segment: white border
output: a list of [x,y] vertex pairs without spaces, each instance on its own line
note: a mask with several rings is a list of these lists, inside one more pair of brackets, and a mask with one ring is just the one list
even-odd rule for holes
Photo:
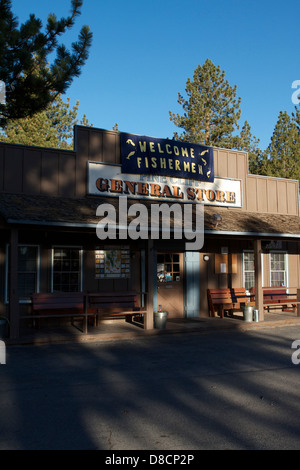
[[[200,185],[204,188],[202,189],[213,190],[219,189],[213,187],[216,183],[223,184],[227,182],[240,187],[228,188],[229,190],[233,189],[237,196],[237,202],[233,203],[225,202],[226,203],[216,202],[191,200],[163,197],[165,198],[158,198],[146,196],[127,194],[128,198],[151,201],[158,200],[162,202],[195,203],[194,204],[200,203],[211,206],[241,208],[243,207],[243,195],[242,180],[233,178],[221,177],[215,177],[215,183],[210,182],[187,179],[178,177],[159,175],[150,175],[128,174],[122,173],[121,170],[122,166],[119,164],[109,163],[105,163],[97,161],[88,161],[87,162],[87,195],[102,197],[118,197],[122,193],[114,193],[104,192],[102,193],[96,189],[95,183],[98,177],[103,177],[109,179],[119,179],[131,181],[139,181],[148,183],[147,178],[157,178],[162,177],[166,180],[163,182],[153,182],[159,184],[167,184],[171,186],[175,184],[170,179],[177,179],[190,182],[186,184],[179,183],[175,183],[181,189],[189,187],[199,187]],[[106,175],[103,173],[106,169],[112,175]],[[92,174],[97,172],[97,175]]]

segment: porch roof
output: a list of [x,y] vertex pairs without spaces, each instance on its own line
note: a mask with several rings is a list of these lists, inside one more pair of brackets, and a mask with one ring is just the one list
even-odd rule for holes
[[[100,220],[96,215],[96,208],[103,203],[112,203],[118,214],[119,206],[119,198],[102,198],[96,197],[74,198],[55,197],[43,195],[30,195],[3,193],[0,196],[0,215],[5,224],[22,224],[46,226],[89,228],[95,227]],[[205,206],[205,233],[225,235],[226,234],[239,235],[248,234],[266,236],[289,236],[293,238],[300,238],[300,216],[294,215],[248,212],[242,210],[218,206]],[[222,220],[216,224],[214,220],[214,214],[219,214]],[[128,207],[139,201],[127,199]],[[144,200],[142,202],[149,208],[151,203]]]

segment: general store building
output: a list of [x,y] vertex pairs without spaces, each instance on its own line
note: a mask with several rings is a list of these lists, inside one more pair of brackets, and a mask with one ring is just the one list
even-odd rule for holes
[[[256,288],[256,306],[260,313],[260,321],[264,321],[264,308],[262,302],[262,286],[284,286],[291,292],[296,292],[300,284],[300,246],[299,189],[297,181],[249,174],[247,152],[213,148],[214,181],[202,182],[165,175],[121,174],[121,133],[76,125],[74,135],[74,151],[33,147],[0,143],[0,216],[1,224],[0,247],[0,315],[6,315],[10,322],[10,337],[15,338],[22,336],[22,329],[31,325],[32,304],[31,295],[35,292],[103,292],[134,291],[139,293],[140,304],[148,311],[144,321],[145,328],[153,328],[153,312],[160,304],[169,314],[169,318],[187,318],[208,317],[210,313],[207,298],[207,289],[234,287]],[[186,250],[186,239],[140,239],[123,238],[100,240],[95,232],[98,224],[97,208],[102,204],[113,205],[119,218],[119,195],[127,197],[128,206],[138,202],[148,205],[160,203],[204,203],[204,246],[199,250]],[[167,152],[175,142],[167,141],[156,151]]]

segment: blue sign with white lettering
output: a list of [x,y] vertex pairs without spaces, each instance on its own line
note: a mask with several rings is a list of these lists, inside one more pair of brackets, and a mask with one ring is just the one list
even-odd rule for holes
[[121,145],[121,154],[122,172],[130,174],[144,174],[161,175],[178,177],[197,180],[214,182],[214,167],[213,148],[201,145],[182,142],[166,139],[161,139],[124,133],[120,133]]

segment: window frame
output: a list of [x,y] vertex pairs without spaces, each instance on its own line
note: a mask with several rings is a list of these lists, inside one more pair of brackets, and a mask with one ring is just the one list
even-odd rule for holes
[[[18,244],[18,249],[24,247],[37,248],[36,259],[36,265],[37,269],[36,274],[36,288],[35,292],[38,293],[40,292],[40,286],[41,256],[41,252],[40,245],[35,244],[23,243]],[[9,250],[11,245],[7,242],[5,250],[5,283],[4,302],[7,306],[9,303],[9,296],[8,287],[9,281],[8,277],[9,273],[9,258],[10,254]],[[19,298],[19,304],[31,304],[31,298],[22,298],[24,299]],[[19,275],[19,268],[18,270],[18,277]]]
[[[171,283],[175,284],[182,281],[182,260],[180,256],[181,252],[158,252],[156,258],[157,263],[156,268],[156,282],[160,285],[168,285]],[[164,279],[160,281],[158,278],[158,266],[163,264],[165,269],[166,265],[171,265],[171,270],[164,269],[164,273],[170,272],[171,274],[171,279],[167,280],[164,275]],[[160,256],[164,256],[164,262],[158,260]],[[167,261],[165,257],[170,256],[170,260]],[[174,256],[178,256],[178,261],[173,258]],[[178,269],[174,269],[175,265],[180,267]],[[180,279],[176,279],[177,276]]]
[[79,251],[79,257],[80,267],[79,271],[80,277],[79,288],[81,289],[77,292],[82,292],[83,290],[83,247],[80,245],[52,245],[51,248],[51,270],[50,289],[51,293],[58,292],[60,291],[54,291],[53,281],[54,275],[54,253],[55,249],[62,249],[66,248],[71,249],[78,249]]
[[[246,287],[246,283],[245,274],[247,272],[251,272],[253,271],[246,270],[245,267],[245,254],[251,253],[254,257],[254,250],[246,249],[248,250],[243,250],[242,266],[243,270],[243,287],[247,288]],[[253,273],[254,275],[254,282],[255,280],[255,265],[254,267]],[[254,263],[254,260],[253,261]]]
[[[289,279],[288,272],[289,274],[288,263],[288,252],[284,250],[271,250],[269,253],[269,286],[272,287],[284,287],[288,288],[289,286]],[[271,255],[273,254],[283,254],[284,256],[285,270],[283,271],[285,273],[285,282],[284,286],[273,286],[271,285],[272,279],[271,272],[277,272],[275,271],[271,271]],[[281,272],[282,272],[282,271],[278,271]]]
[[[254,250],[248,249],[244,249],[246,250],[243,250],[242,264],[243,278],[243,287],[245,287],[245,259],[244,254],[247,253],[253,253],[254,256]],[[264,253],[261,253],[261,269],[262,285],[264,288]],[[255,277],[255,264],[254,266],[254,275]],[[254,282],[255,282],[255,278],[254,277]]]

